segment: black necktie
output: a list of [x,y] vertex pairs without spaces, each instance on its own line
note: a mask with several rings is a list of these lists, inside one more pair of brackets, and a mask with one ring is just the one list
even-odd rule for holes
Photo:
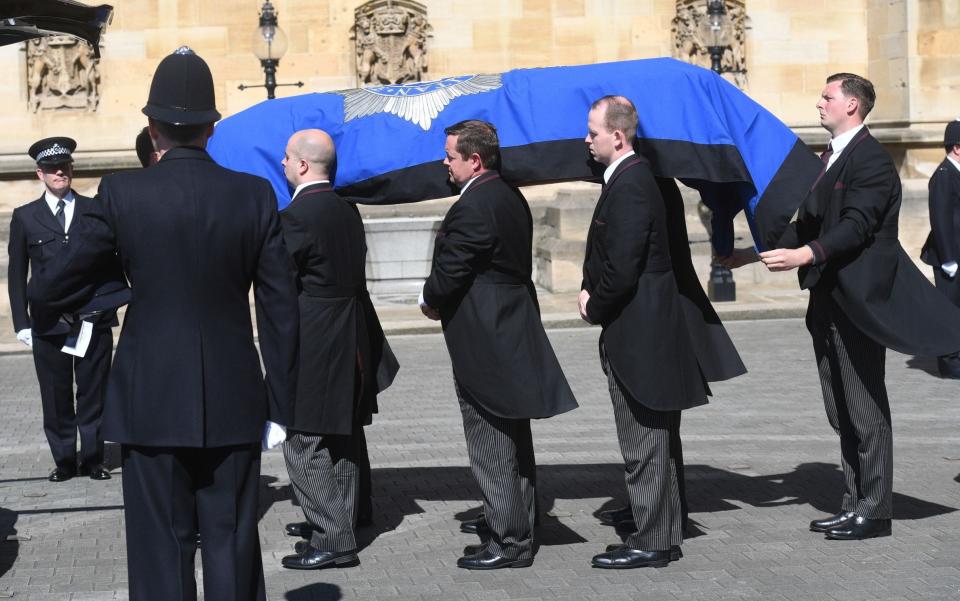
[[57,209],[55,215],[64,233],[66,232],[65,217],[65,202],[63,199],[59,199],[57,206]]

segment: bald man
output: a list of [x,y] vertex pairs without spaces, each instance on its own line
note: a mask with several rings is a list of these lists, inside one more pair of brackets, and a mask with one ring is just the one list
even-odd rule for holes
[[300,357],[294,413],[283,450],[293,490],[307,522],[287,525],[287,534],[308,539],[295,545],[295,554],[282,558],[282,566],[293,569],[315,569],[331,566],[347,566],[359,563],[355,533],[359,507],[369,495],[369,484],[364,492],[363,480],[370,477],[363,428],[377,411],[376,395],[390,385],[398,368],[366,290],[365,269],[366,244],[362,220],[355,205],[337,196],[330,181],[337,161],[333,140],[322,130],[303,130],[290,137],[282,163],[286,178],[295,191],[290,205],[280,213],[285,242],[298,270],[300,318]]

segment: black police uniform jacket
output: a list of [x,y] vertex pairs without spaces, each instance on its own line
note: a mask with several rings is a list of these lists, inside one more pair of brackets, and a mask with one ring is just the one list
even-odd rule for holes
[[[931,231],[922,248],[920,259],[940,272],[942,264],[950,262],[960,262],[960,170],[946,157],[928,181],[928,197]],[[960,285],[956,277],[949,281],[945,276],[938,279],[938,286],[946,284],[951,290],[949,296],[954,299],[960,298]]]
[[290,425],[293,429],[320,434],[351,434],[356,426],[369,424],[377,410],[377,395],[391,384],[398,369],[398,363],[387,342],[366,288],[365,269],[366,244],[362,220],[355,205],[339,197],[327,182],[304,187],[280,214],[286,246],[296,265],[298,273],[300,320],[300,358],[293,415]]
[[[295,273],[283,240],[275,196],[267,180],[219,167],[202,148],[177,147],[166,152],[157,166],[103,177],[95,204],[84,216],[82,236],[72,240],[43,271],[34,276],[28,293],[33,304],[49,313],[85,303],[90,276],[104,260],[118,252],[132,291],[107,387],[102,424],[103,439],[127,444],[168,447],[219,447],[260,441],[266,419],[288,425],[293,402],[299,328]],[[260,347],[267,374],[266,384],[254,341],[248,294],[253,285]]]
[[591,294],[586,310],[589,320],[603,327],[600,344],[617,379],[633,399],[650,409],[661,411],[685,409],[707,403],[707,387],[688,328],[686,315],[672,267],[665,204],[648,162],[640,156],[631,156],[618,165],[601,192],[587,236],[582,288]]
[[432,269],[423,289],[424,302],[440,312],[444,334],[457,383],[464,398],[497,416],[517,419],[550,417],[576,408],[577,404],[542,326],[536,294],[532,279],[532,220],[528,204],[520,192],[506,184],[495,171],[487,171],[476,178],[449,210],[436,235]]
[[815,264],[801,268],[798,275],[801,287],[819,294],[828,294],[850,320],[865,334],[879,344],[905,354],[932,356],[946,355],[960,350],[960,311],[927,280],[904,251],[898,240],[898,221],[901,202],[901,183],[892,159],[865,127],[849,144],[830,168],[823,173],[799,209],[797,220],[790,225],[778,245],[787,249],[809,244],[815,254]]
[[[8,289],[15,332],[31,327],[33,336],[45,336],[67,334],[71,328],[71,324],[54,314],[45,319],[32,319],[27,296],[28,272],[32,274],[41,269],[64,247],[69,239],[76,239],[82,229],[83,215],[96,200],[74,193],[74,211],[69,230],[66,235],[50,209],[43,195],[38,199],[15,209],[11,218],[8,248]],[[119,260],[115,257],[98,266],[99,273],[94,275],[93,281],[122,281]],[[83,317],[93,323],[96,328],[105,329],[117,325],[116,311],[111,309]]]

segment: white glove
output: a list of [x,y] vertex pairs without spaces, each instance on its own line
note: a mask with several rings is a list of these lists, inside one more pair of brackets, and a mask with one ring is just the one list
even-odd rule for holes
[[951,262],[943,263],[941,266],[942,271],[949,277],[952,278],[956,276],[958,269],[958,264],[954,261],[949,261]]
[[32,331],[30,328],[26,328],[17,332],[16,337],[19,341],[32,348]]
[[422,286],[418,299],[418,304],[421,309],[428,306],[426,302],[425,301],[423,293],[423,288]]
[[286,437],[286,430],[284,426],[270,421],[265,422],[262,444],[262,449],[266,451],[274,448],[285,441]]

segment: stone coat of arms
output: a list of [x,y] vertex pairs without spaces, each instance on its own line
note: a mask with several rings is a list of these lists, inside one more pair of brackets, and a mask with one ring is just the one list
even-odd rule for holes
[[359,86],[373,85],[377,86],[421,81],[428,68],[426,43],[432,29],[426,19],[426,6],[412,0],[372,0],[355,9],[355,24],[351,31],[351,37],[355,40],[356,56],[356,69]]
[[86,43],[69,36],[52,36],[25,41],[26,49],[28,105],[31,111],[66,109],[82,109],[96,111],[100,98],[100,75],[93,49]]

